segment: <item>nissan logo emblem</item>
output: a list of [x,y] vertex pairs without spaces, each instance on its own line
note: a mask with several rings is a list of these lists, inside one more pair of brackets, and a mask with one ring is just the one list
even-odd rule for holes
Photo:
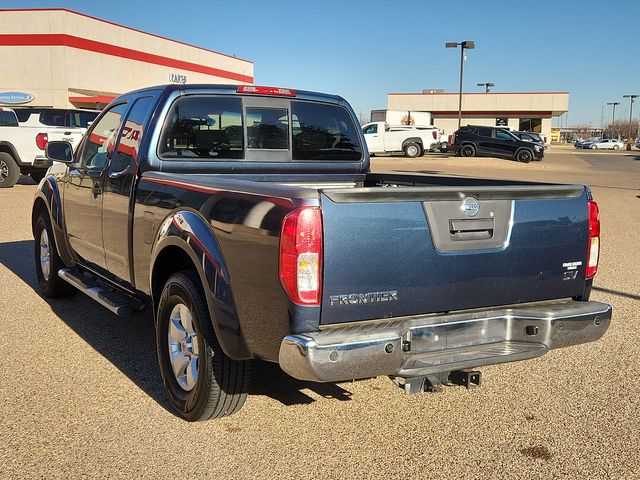
[[478,200],[472,197],[467,197],[462,201],[461,209],[467,216],[472,217],[476,216],[479,213],[480,207]]

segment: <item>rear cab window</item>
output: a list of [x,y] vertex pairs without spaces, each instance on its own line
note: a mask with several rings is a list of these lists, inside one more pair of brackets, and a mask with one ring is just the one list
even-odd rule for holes
[[270,97],[207,95],[180,96],[171,106],[160,136],[157,155],[163,161],[218,161],[239,160],[267,162],[340,161],[353,162],[363,160],[363,152],[358,131],[348,110],[339,105],[326,103]]
[[18,126],[18,121],[16,115],[13,111],[9,110],[5,110],[0,108],[0,126]]

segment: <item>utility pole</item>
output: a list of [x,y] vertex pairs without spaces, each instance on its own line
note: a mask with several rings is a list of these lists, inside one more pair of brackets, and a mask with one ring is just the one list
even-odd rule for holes
[[464,41],[462,42],[446,42],[445,45],[446,48],[456,48],[459,46],[461,47],[460,68],[459,96],[458,128],[460,128],[461,124],[462,101],[463,87],[463,75],[464,57],[464,53],[465,49],[475,49],[475,41]]
[[630,100],[630,107],[629,124],[628,139],[626,147],[626,150],[631,150],[631,142],[632,120],[632,115],[633,105],[635,98],[639,97],[640,95],[634,94],[630,95],[623,95],[623,98],[629,98]]
[[612,126],[610,135],[613,131],[614,126],[615,128],[615,110],[617,105],[620,105],[620,102],[608,102],[607,105],[611,105],[613,106],[612,115]]

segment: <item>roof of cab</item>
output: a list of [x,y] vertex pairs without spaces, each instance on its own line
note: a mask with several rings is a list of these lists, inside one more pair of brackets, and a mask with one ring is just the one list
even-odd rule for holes
[[[151,86],[125,93],[117,98],[135,96],[142,93],[154,91],[160,91],[166,94],[176,91],[200,93],[231,94],[245,96],[267,96],[280,97],[277,95],[253,94],[249,93],[237,93],[237,89],[242,85],[218,84],[167,84],[163,85]],[[346,101],[343,98],[337,95],[294,89],[289,89],[295,91],[295,97],[282,97],[285,98],[296,98],[306,100],[319,101],[333,103],[341,103]]]

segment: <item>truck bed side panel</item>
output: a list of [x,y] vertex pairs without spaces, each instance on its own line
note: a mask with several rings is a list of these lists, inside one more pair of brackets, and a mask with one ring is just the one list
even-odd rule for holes
[[[291,330],[288,302],[279,281],[278,268],[278,252],[281,220],[299,199],[270,194],[270,191],[284,188],[267,183],[235,181],[230,183],[219,178],[208,176],[150,173],[144,175],[138,185],[135,210],[133,242],[136,277],[139,288],[150,283],[150,263],[154,241],[164,219],[177,210],[195,210],[211,227],[222,252],[224,262],[230,274],[230,281],[235,305],[222,306],[221,311],[230,317],[223,320],[227,324],[236,322],[250,350],[257,357],[276,361],[280,342]],[[251,184],[252,193],[243,192],[242,183]],[[320,315],[316,308],[316,325]],[[229,189],[229,185],[235,185],[236,189]],[[261,188],[265,193],[257,193]]]

